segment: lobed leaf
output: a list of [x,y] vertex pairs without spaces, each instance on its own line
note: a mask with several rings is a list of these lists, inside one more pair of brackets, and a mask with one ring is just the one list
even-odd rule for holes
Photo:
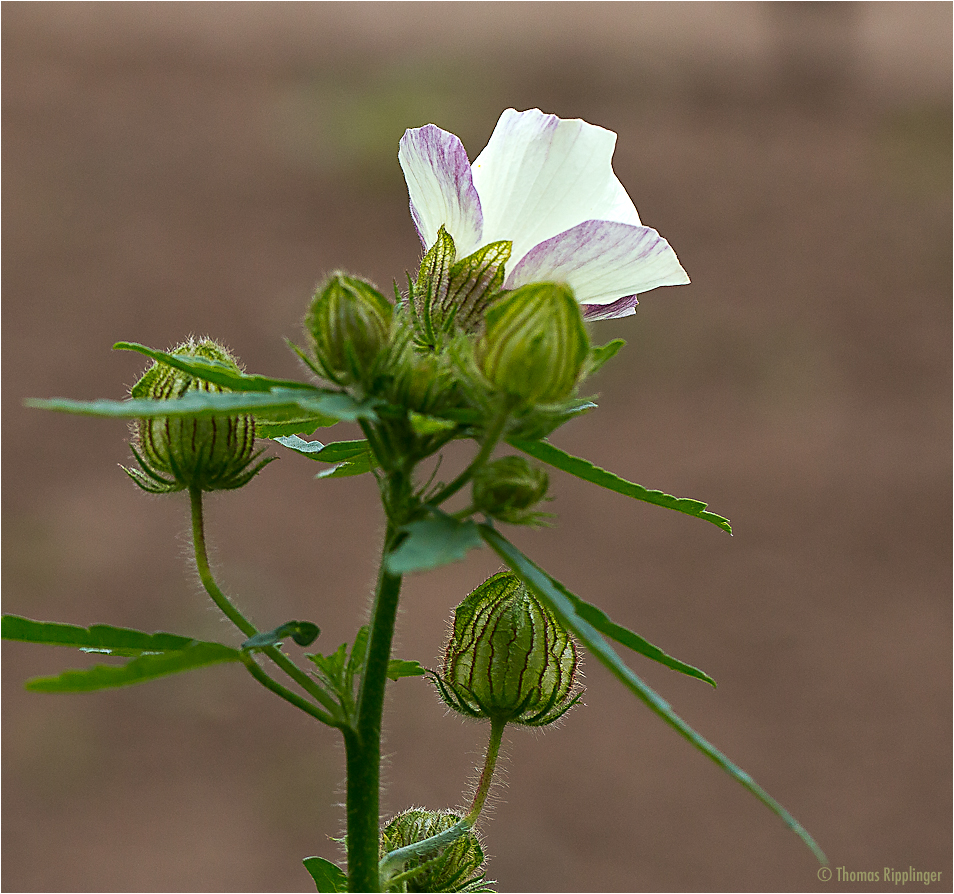
[[62,623],[41,622],[14,615],[3,615],[0,627],[3,639],[51,645],[69,646],[91,652],[97,652],[125,657],[135,657],[143,654],[182,649],[196,641],[191,638],[163,632],[150,633],[107,625],[93,625],[87,628]]
[[706,510],[707,504],[701,501],[685,498],[678,498],[657,490],[651,490],[622,478],[599,467],[587,460],[570,454],[545,441],[508,438],[508,443],[531,456],[577,477],[626,496],[703,519],[732,534],[732,529],[728,519]]
[[597,628],[585,617],[578,613],[568,590],[560,585],[490,526],[483,524],[478,527],[483,539],[545,604],[549,606],[563,624],[575,634],[597,659],[625,686],[655,713],[695,747],[712,760],[781,819],[809,847],[820,863],[827,864],[827,859],[815,841],[799,822],[746,773],[674,713],[670,705],[636,675],[619,657]]

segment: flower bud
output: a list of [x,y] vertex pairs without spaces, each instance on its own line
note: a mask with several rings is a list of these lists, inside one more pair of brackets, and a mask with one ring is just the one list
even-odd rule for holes
[[[232,416],[177,416],[141,418],[133,424],[134,440],[131,447],[141,470],[123,468],[136,484],[148,492],[165,493],[196,487],[204,491],[231,489],[243,486],[271,460],[267,459],[253,466],[252,462],[261,452],[254,452],[255,422],[251,414]],[[192,391],[224,392],[230,389],[196,378],[161,362],[155,362],[131,390],[132,397],[159,400],[177,399]],[[218,362],[238,372],[237,362],[227,349],[208,339],[197,341],[191,339],[169,352],[188,358],[201,358]]]
[[305,320],[305,328],[311,340],[314,356],[323,375],[336,384],[345,385],[366,380],[373,367],[376,359],[388,341],[392,308],[389,302],[369,282],[337,272],[333,274],[316,292]]
[[453,709],[467,716],[532,726],[542,726],[557,720],[579,700],[583,690],[576,685],[577,655],[574,641],[548,608],[541,603],[512,572],[499,572],[477,588],[456,608],[452,634],[445,650],[442,673],[434,678],[442,699]]
[[530,510],[545,497],[548,487],[548,476],[543,470],[533,466],[521,456],[506,456],[482,466],[475,475],[473,481],[473,504],[475,509],[502,521],[513,524],[532,523],[543,515]]
[[589,340],[578,303],[567,286],[550,283],[537,283],[520,287],[494,303],[486,312],[484,333],[475,346],[476,360],[486,378],[500,391],[529,403],[551,403],[565,399],[573,392],[589,352]]
[[[428,867],[406,879],[400,890],[411,892],[440,892],[485,891],[490,890],[479,885],[484,877],[480,871],[484,861],[484,854],[475,833],[469,830],[451,843],[407,860],[400,872],[405,873],[426,863]],[[385,854],[446,831],[459,823],[464,817],[451,811],[435,811],[413,808],[401,813],[387,824],[381,834],[381,851]]]

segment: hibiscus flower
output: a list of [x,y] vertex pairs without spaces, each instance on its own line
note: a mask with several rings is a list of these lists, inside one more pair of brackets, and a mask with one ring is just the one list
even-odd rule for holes
[[442,225],[454,241],[458,259],[496,241],[508,240],[513,243],[504,288],[511,289],[534,282],[551,281],[569,284],[588,319],[620,317],[634,313],[638,294],[661,286],[687,284],[689,279],[668,242],[654,230],[641,224],[636,208],[611,167],[617,134],[579,119],[563,119],[532,109],[521,113],[509,108],[502,114],[486,147],[471,165],[460,138],[431,124],[406,131],[397,154],[408,186],[412,216],[425,250],[433,246]]

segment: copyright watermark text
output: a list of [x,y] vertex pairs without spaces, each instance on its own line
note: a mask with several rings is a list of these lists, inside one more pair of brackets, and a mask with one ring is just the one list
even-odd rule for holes
[[905,869],[897,869],[890,866],[872,870],[849,870],[844,866],[834,867],[822,866],[816,874],[821,881],[858,882],[883,882],[892,883],[896,885],[917,884],[929,885],[940,881],[942,873],[917,869],[910,866]]

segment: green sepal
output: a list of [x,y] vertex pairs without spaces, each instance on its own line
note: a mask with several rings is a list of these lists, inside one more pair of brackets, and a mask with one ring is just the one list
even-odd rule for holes
[[428,570],[462,559],[470,549],[482,547],[482,542],[476,525],[472,520],[462,521],[436,511],[432,517],[409,523],[401,529],[407,535],[396,549],[388,554],[385,560],[387,569],[392,574],[404,574],[415,571]]
[[574,456],[543,440],[523,440],[509,436],[506,441],[512,446],[545,463],[582,479],[626,496],[703,519],[731,534],[733,529],[727,519],[709,511],[705,502],[687,498],[678,498],[657,490],[650,490],[638,484],[626,480],[597,466],[586,459]]
[[316,891],[320,894],[341,894],[348,891],[347,877],[343,870],[333,863],[318,856],[311,856],[303,859],[303,864],[313,879],[316,886]]
[[245,641],[240,648],[245,651],[261,649],[280,644],[283,640],[290,637],[298,645],[304,647],[311,645],[320,634],[320,629],[314,624],[310,622],[289,621],[273,630],[259,633]]
[[472,332],[478,327],[488,305],[502,287],[504,278],[504,266],[509,259],[512,249],[512,241],[503,240],[488,244],[469,255],[455,262],[450,269],[446,300],[448,306],[453,309],[453,323],[464,332]]
[[479,525],[480,533],[483,539],[523,581],[581,641],[600,662],[629,690],[672,728],[713,761],[778,816],[803,842],[823,865],[827,863],[827,858],[805,828],[780,804],[763,789],[744,771],[693,729],[673,711],[670,705],[636,675],[621,659],[590,621],[579,614],[565,587],[559,584],[489,525]]

